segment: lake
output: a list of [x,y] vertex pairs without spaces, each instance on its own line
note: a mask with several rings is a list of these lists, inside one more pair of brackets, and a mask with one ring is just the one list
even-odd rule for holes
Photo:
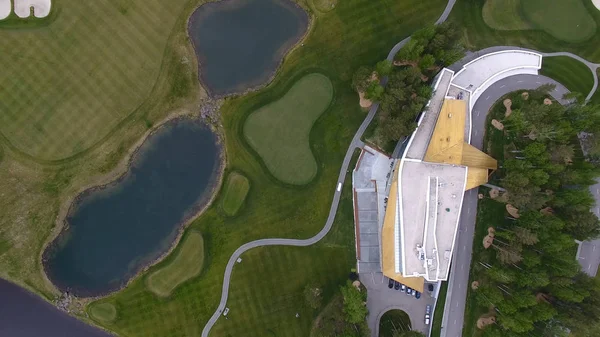
[[309,19],[307,13],[294,3],[288,0],[226,0],[204,4],[191,15],[188,26],[189,35],[194,45],[199,62],[199,71],[202,82],[211,94],[219,96],[240,92],[264,84],[273,76],[282,59],[292,46],[300,40],[307,30]]
[[0,278],[0,336],[21,337],[110,337],[113,336],[101,330],[88,325],[69,315],[63,312],[58,310],[52,305],[23,289]]
[[133,157],[128,172],[118,180],[104,187],[91,189],[82,193],[72,205],[66,220],[68,226],[50,246],[44,254],[46,272],[55,285],[62,290],[67,290],[78,296],[97,296],[121,288],[127,281],[144,267],[165,253],[176,238],[183,222],[200,210],[211,196],[214,185],[218,182],[217,175],[220,162],[220,147],[213,132],[199,121],[187,119],[179,119],[167,123],[148,138]]

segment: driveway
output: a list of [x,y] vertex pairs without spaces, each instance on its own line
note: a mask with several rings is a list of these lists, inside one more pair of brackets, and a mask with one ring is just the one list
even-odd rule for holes
[[368,325],[371,331],[371,336],[377,337],[379,334],[379,320],[384,313],[392,309],[397,309],[405,311],[409,316],[411,321],[412,329],[419,331],[427,335],[429,326],[425,324],[424,320],[426,307],[427,303],[433,307],[435,301],[426,290],[422,295],[420,299],[416,298],[398,290],[388,288],[388,278],[381,273],[365,273],[359,275],[359,279],[367,289],[368,293],[367,306],[369,311],[368,320]]

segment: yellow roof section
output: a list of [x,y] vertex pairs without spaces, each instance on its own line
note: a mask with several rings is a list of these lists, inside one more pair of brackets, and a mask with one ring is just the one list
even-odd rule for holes
[[480,150],[465,142],[462,149],[462,157],[461,164],[470,168],[475,167],[488,169],[495,170],[497,169],[497,161],[493,158]]
[[[420,292],[424,292],[424,278],[420,277],[403,277],[401,273],[395,273],[395,236],[394,231],[396,212],[395,206],[397,202],[398,187],[397,174],[394,174],[388,198],[388,206],[385,214],[381,237],[382,263],[382,273],[386,276]],[[397,172],[399,164],[398,160],[395,170]]]
[[484,184],[488,181],[488,168],[469,167],[467,173],[467,180],[465,190],[466,191]]
[[425,155],[424,161],[460,165],[462,156],[462,146],[465,141],[464,137],[466,117],[466,101],[462,100],[446,99],[443,104]]

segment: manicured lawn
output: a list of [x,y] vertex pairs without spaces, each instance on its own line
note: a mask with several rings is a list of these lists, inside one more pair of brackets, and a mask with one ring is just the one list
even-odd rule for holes
[[[49,18],[40,20],[40,27],[32,28],[0,29],[0,49],[6,51],[0,54],[0,63],[3,69],[0,75],[0,81],[3,85],[0,95],[1,108],[0,121],[0,133],[19,151],[38,159],[55,160],[73,156],[89,148],[100,141],[147,100],[163,67],[169,64],[163,58],[169,39],[179,17],[190,0],[156,1],[133,0],[134,1],[54,1],[52,14]],[[185,65],[189,77],[195,69],[192,63]],[[51,24],[43,25],[50,20]]]
[[587,40],[595,34],[597,29],[596,23],[584,5],[582,1],[591,2],[588,0],[525,0],[521,2],[523,14],[533,26],[546,32],[558,39],[567,42],[581,42]]
[[559,56],[557,57],[544,57],[540,73],[556,80],[566,86],[571,91],[581,93],[585,98],[593,87],[593,76],[589,68],[582,63],[574,59],[567,57]]
[[286,183],[295,184],[305,184],[314,178],[317,172],[317,164],[310,148],[309,139],[310,132],[315,121],[328,107],[333,97],[333,87],[331,82],[324,74],[313,73],[300,78],[283,97],[251,113],[247,119],[244,128],[244,133],[248,141],[261,157],[268,168],[276,178]]
[[483,19],[490,28],[500,30],[526,30],[534,28],[523,16],[521,6],[522,0],[486,0],[483,6],[482,13]]
[[[489,27],[483,19],[483,8],[486,0],[459,0],[450,14],[450,20],[463,27],[463,34],[467,47],[473,51],[492,46],[504,45],[525,47],[547,52],[554,51],[569,51],[593,62],[600,62],[600,48],[596,47],[600,44],[600,34],[597,28],[585,41],[577,40],[564,41],[543,30],[498,30]],[[577,30],[583,26],[577,28],[575,24],[581,24],[591,28],[591,22],[584,18],[585,22],[579,23],[577,18],[587,15],[576,5],[571,9],[563,9],[562,0],[556,0],[551,2],[539,0],[527,0],[528,7],[539,8],[544,15],[537,19],[542,20],[546,26],[567,26],[574,23],[576,32],[570,31],[569,36],[574,39],[576,35],[581,39],[585,34],[578,35]],[[571,3],[575,1],[579,1],[596,26],[600,26],[600,13],[589,0],[569,0],[564,3]],[[530,16],[539,14],[530,12]],[[557,11],[561,17],[556,17]],[[525,10],[521,16],[525,17]]]
[[149,290],[159,296],[164,297],[169,296],[179,285],[196,276],[201,272],[204,262],[204,241],[201,233],[191,230],[183,241],[175,254],[171,255],[171,259],[166,261],[161,268],[151,273],[146,279],[146,283]]
[[236,172],[233,172],[228,175],[223,194],[222,204],[221,204],[224,211],[227,215],[232,216],[236,214],[242,205],[250,188],[250,184],[247,178],[241,174]]
[[445,305],[448,286],[448,282],[443,282],[439,293],[432,321],[431,334],[432,337],[439,337],[441,333],[441,328],[444,312],[444,307]]
[[401,310],[392,309],[384,313],[381,318],[379,324],[379,337],[393,337],[396,331],[411,331],[411,323],[407,313]]
[[104,322],[112,322],[116,318],[117,314],[116,308],[113,304],[109,303],[98,303],[90,306],[89,311],[90,315],[96,320]]

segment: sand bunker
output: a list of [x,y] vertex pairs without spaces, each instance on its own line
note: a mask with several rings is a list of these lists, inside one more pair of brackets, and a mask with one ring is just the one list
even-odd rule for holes
[[495,119],[494,118],[491,122],[491,123],[494,127],[495,128],[499,130],[503,130],[504,129],[504,125],[499,121]]
[[473,290],[477,290],[479,286],[479,282],[477,281],[473,281],[471,285],[471,287]]
[[359,92],[360,103],[359,101],[359,103],[362,108],[370,108],[373,103],[372,102],[372,101],[365,98],[365,93],[363,92]]
[[548,99],[550,98],[545,98],[543,102],[544,105],[552,105],[552,100]]
[[488,230],[488,235],[485,236],[483,240],[483,245],[485,249],[488,249],[493,243],[495,235],[495,230],[493,227],[489,227]]
[[42,18],[48,16],[50,12],[51,6],[51,0],[14,0],[14,10],[15,14],[21,18],[28,18],[31,14],[31,8],[33,8],[33,12],[34,16],[38,18]]
[[11,0],[0,0],[0,20],[7,18],[10,15],[11,11]]
[[517,208],[510,204],[507,204],[506,207],[507,212],[514,218],[518,219],[520,216],[518,212],[520,211]]
[[512,105],[512,101],[509,99],[505,99],[503,102],[503,104],[505,107],[506,108],[505,117],[509,117],[511,115],[512,111],[511,107]]
[[600,0],[592,0],[592,2],[597,9],[600,10]]
[[477,321],[477,325],[478,329],[482,329],[489,325],[493,324],[497,321],[496,320],[494,316],[482,315]]
[[528,92],[524,92],[522,93],[522,97],[524,100],[528,100],[529,96],[529,93]]

